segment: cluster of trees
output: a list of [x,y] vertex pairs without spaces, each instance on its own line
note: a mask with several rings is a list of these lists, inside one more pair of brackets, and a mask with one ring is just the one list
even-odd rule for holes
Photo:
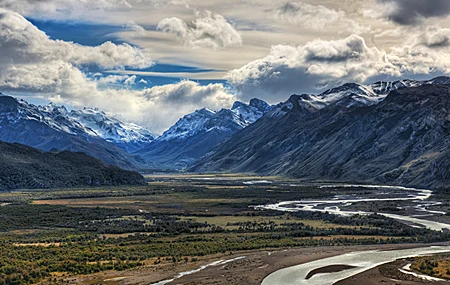
[[[197,222],[193,220],[181,220],[174,215],[141,213],[134,210],[99,208],[73,208],[60,206],[19,204],[0,208],[0,231],[8,231],[20,229],[39,229],[37,232],[18,236],[11,234],[0,234],[0,284],[33,284],[44,278],[49,278],[53,272],[64,272],[69,275],[88,274],[106,270],[122,270],[142,265],[144,261],[154,258],[171,262],[184,262],[197,256],[265,248],[280,248],[310,246],[325,246],[391,243],[434,242],[450,240],[450,232],[435,232],[424,229],[413,228],[379,215],[342,217],[325,213],[303,212],[285,214],[278,212],[265,211],[248,213],[248,222],[230,223],[224,228],[211,224]],[[315,228],[297,221],[300,219],[309,220],[321,220],[340,225],[350,225],[354,227]],[[107,238],[100,238],[98,234],[143,232],[125,237]],[[61,243],[47,246],[17,246],[18,243],[40,243],[42,242]],[[282,224],[275,221],[283,214],[291,218]],[[262,220],[252,221],[252,216],[256,214],[267,216]],[[386,238],[367,238],[362,236],[383,236]]]

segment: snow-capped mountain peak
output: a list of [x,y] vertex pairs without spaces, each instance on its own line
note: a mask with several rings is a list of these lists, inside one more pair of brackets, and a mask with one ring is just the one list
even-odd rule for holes
[[242,117],[243,120],[249,124],[253,123],[263,116],[263,115],[269,111],[272,107],[264,101],[256,98],[250,100],[249,104],[238,101],[233,104],[231,111],[238,115]]
[[431,80],[421,81],[412,80],[408,79],[396,81],[380,81],[372,84],[364,85],[353,83],[348,83],[338,87],[330,89],[318,95],[304,94],[299,96],[295,94],[294,99],[291,97],[286,103],[281,103],[267,115],[271,117],[278,117],[283,115],[292,108],[293,100],[296,100],[298,104],[309,111],[313,111],[321,109],[333,104],[337,104],[343,107],[361,106],[362,105],[370,106],[382,102],[390,92],[402,88],[417,87],[422,85],[435,84],[450,84],[450,77],[441,76]]
[[215,131],[220,131],[226,133],[230,132],[231,133],[244,128],[262,117],[271,107],[264,101],[257,99],[252,99],[249,104],[238,101],[234,103],[232,109],[222,109],[218,111],[213,111],[207,108],[200,109],[183,117],[173,126],[162,135],[158,140],[161,141],[166,141],[189,138],[199,133],[205,133]]
[[148,130],[135,124],[123,122],[115,118],[109,117],[103,112],[97,109],[87,108],[76,111],[74,110],[69,112],[64,106],[58,106],[52,103],[42,106],[33,105],[23,100],[18,100],[12,97],[6,96],[0,96],[0,126],[2,123],[11,125],[18,124],[27,125],[27,122],[35,122],[44,124],[54,130],[76,136],[99,137],[115,144],[129,151],[134,151],[143,147],[154,140],[156,136]]
[[69,117],[85,126],[94,132],[98,136],[104,139],[122,147],[130,151],[134,151],[139,149],[145,145],[154,141],[157,136],[145,128],[132,123],[126,123],[114,117],[107,116],[105,112],[101,111],[97,108],[85,108],[81,110],[73,110],[69,113]]

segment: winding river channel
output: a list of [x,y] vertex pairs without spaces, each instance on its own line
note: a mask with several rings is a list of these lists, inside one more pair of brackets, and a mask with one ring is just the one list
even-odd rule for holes
[[[445,214],[444,212],[430,210],[427,208],[441,203],[429,201],[432,194],[431,190],[389,186],[367,185],[346,185],[338,184],[319,186],[323,188],[351,188],[368,189],[367,195],[355,194],[337,195],[327,200],[286,201],[275,204],[258,206],[255,208],[291,212],[301,211],[324,212],[345,216],[359,214],[371,214],[370,212],[347,210],[345,208],[361,202],[406,201],[409,207],[413,209],[415,213],[424,213],[420,215],[415,214],[410,216],[378,212],[378,214],[403,222],[407,222],[412,226],[419,226],[438,231],[450,228],[450,224],[440,223],[423,218],[434,215]],[[446,252],[450,252],[450,246],[437,246],[412,249],[385,251],[366,251],[350,253],[311,262],[279,270],[265,278],[262,285],[318,285],[330,285],[386,263],[399,259]],[[331,267],[344,266],[342,271],[315,274],[311,277],[312,271],[331,266]]]
[[[333,214],[346,216],[358,214],[373,214],[370,212],[345,210],[344,208],[360,202],[406,201],[411,202],[411,207],[414,207],[417,212],[421,212],[425,215],[446,214],[443,212],[428,210],[427,207],[441,204],[437,202],[426,201],[432,196],[432,191],[430,190],[391,186],[365,185],[346,185],[338,184],[336,185],[329,185],[319,186],[322,188],[358,188],[374,190],[368,197],[348,195],[338,195],[328,200],[285,201],[275,204],[256,206],[255,208],[260,209],[273,210],[289,212],[303,211],[320,212],[326,212]],[[384,213],[376,212],[379,214],[397,220],[425,227],[432,230],[440,231],[444,229],[450,230],[450,224],[441,223],[413,216],[406,216],[389,213]]]

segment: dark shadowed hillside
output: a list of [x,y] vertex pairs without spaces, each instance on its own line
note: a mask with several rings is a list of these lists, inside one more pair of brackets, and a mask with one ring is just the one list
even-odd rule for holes
[[6,190],[24,188],[50,188],[63,187],[113,185],[138,185],[146,183],[144,178],[136,172],[126,171],[114,166],[105,165],[102,161],[91,157],[83,153],[75,153],[67,151],[51,153],[43,152],[34,148],[19,144],[12,144],[0,142],[0,190]]
[[255,172],[265,174],[285,174],[296,177],[311,179],[351,181],[361,181],[429,187],[448,187],[450,181],[450,85],[425,85],[418,87],[403,88],[392,92],[380,103],[372,105],[363,104],[351,94],[324,108],[315,108],[305,102],[304,96],[293,96],[286,102],[278,106],[256,123],[237,133],[218,147],[193,168],[198,171],[214,171]]

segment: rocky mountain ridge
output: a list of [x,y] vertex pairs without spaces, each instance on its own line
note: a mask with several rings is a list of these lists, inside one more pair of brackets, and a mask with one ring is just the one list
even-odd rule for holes
[[[318,108],[307,95],[292,95],[288,101],[278,105],[254,124],[239,132],[217,147],[191,169],[197,171],[254,172],[262,174],[279,174],[314,180],[375,182],[380,183],[426,187],[448,187],[450,180],[450,152],[448,148],[450,141],[450,93],[449,78],[441,77],[433,80],[398,87],[394,84],[389,84],[387,88],[379,86],[380,94],[390,93],[377,103],[349,104],[356,102],[355,97],[367,96],[366,91],[362,95],[353,91],[361,87],[352,85],[343,86],[352,89],[347,95]],[[340,92],[327,92],[335,95]]]

